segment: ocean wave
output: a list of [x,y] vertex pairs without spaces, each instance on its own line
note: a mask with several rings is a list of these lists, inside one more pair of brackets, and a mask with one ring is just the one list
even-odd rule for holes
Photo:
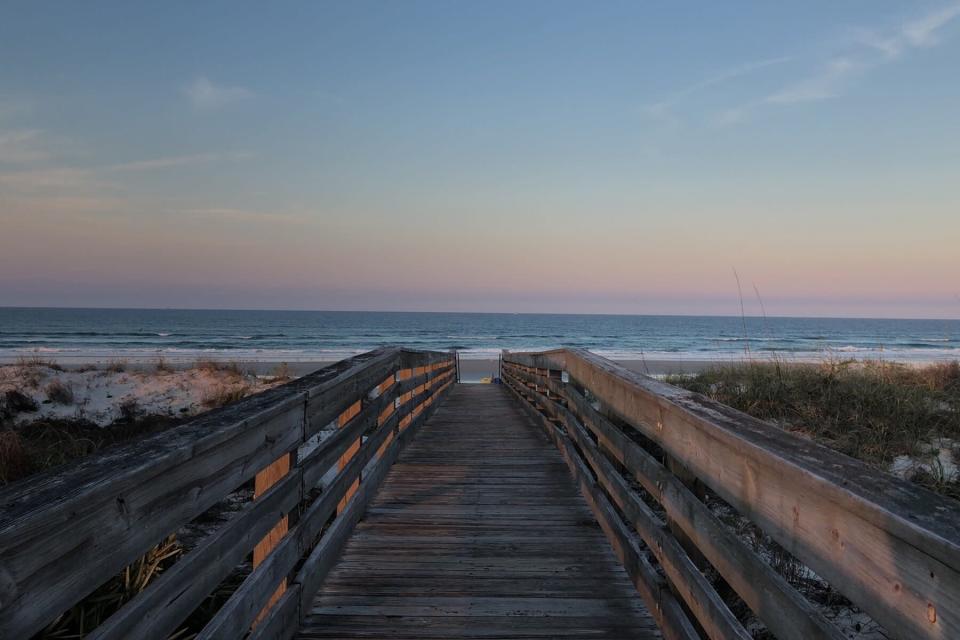
[[672,318],[597,316],[427,314],[414,315],[363,313],[346,314],[299,312],[98,311],[0,310],[0,356],[11,360],[32,352],[59,360],[126,358],[148,360],[161,354],[170,359],[186,360],[201,357],[242,360],[319,362],[340,359],[384,345],[404,345],[421,349],[458,350],[465,359],[494,359],[503,347],[515,351],[541,351],[566,346],[584,348],[615,359],[708,360],[739,360],[752,356],[813,360],[827,358],[879,358],[910,362],[956,359],[960,354],[960,321],[885,321],[825,319],[771,319],[765,324],[748,318],[747,336],[742,331],[740,318]]
[[892,345],[892,348],[904,347],[911,348],[930,348],[937,349],[942,348],[944,342],[928,341],[922,342],[909,342]]
[[[180,347],[169,346],[158,348],[74,348],[56,347],[0,349],[0,359],[11,361],[28,354],[41,354],[64,363],[76,362],[103,361],[114,358],[149,361],[161,356],[173,362],[188,362],[201,358],[212,358],[226,360],[270,362],[329,362],[351,357],[372,349],[375,345],[360,345],[350,348],[320,348],[316,347],[266,348]],[[832,353],[858,359],[882,359],[918,363],[957,360],[960,356],[960,348],[924,349],[882,349],[851,345],[843,345],[835,349],[783,350],[758,348],[752,352],[759,358],[771,357],[774,352],[782,359],[800,362],[815,362],[830,358]],[[662,347],[657,349],[625,348],[595,348],[590,350],[611,360],[653,361],[740,361],[750,357],[744,350],[696,350]],[[456,348],[462,360],[496,360],[501,354],[500,346]],[[509,351],[522,352],[549,350],[544,345],[511,345]]]

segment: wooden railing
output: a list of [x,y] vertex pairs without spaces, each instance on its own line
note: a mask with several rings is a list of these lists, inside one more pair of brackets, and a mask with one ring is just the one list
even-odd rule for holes
[[[721,499],[883,626],[890,636],[904,640],[960,638],[960,510],[957,503],[706,398],[632,372],[589,352],[571,349],[539,353],[503,353],[503,379],[556,442],[614,548],[667,638],[751,638],[714,585],[724,580],[777,638],[788,640],[840,639],[845,636],[708,507],[703,498]],[[722,579],[708,581],[705,571]]]
[[[405,442],[428,416],[454,378],[453,354],[387,348],[364,354],[203,416],[187,424],[138,443],[104,452],[59,470],[7,487],[0,494],[0,638],[29,638],[164,539],[254,479],[254,499],[206,537],[90,634],[88,638],[166,638],[252,553],[254,567],[201,631],[198,638],[287,637],[292,633],[372,495]],[[338,430],[321,442],[319,433],[331,425]]]

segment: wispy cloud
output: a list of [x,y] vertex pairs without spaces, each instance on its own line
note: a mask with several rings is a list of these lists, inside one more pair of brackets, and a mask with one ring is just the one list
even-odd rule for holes
[[673,103],[701,91],[750,74],[763,69],[788,62],[794,58],[787,56],[781,56],[737,65],[721,71],[703,80],[682,89],[673,94],[666,102]]
[[194,108],[201,110],[216,110],[233,103],[253,97],[254,93],[245,87],[217,85],[212,82],[206,77],[200,76],[182,90]]
[[309,216],[293,213],[275,212],[220,207],[181,209],[174,212],[198,218],[206,218],[226,222],[278,223],[277,222],[302,224],[310,221]]
[[902,24],[892,30],[860,29],[854,31],[854,41],[859,44],[877,50],[889,58],[897,58],[910,48],[929,48],[940,43],[940,30],[960,15],[960,3],[955,3],[941,8]]
[[42,168],[40,169],[29,169],[5,172],[0,172],[0,185],[5,185],[8,189],[23,193],[23,192],[73,190],[82,188],[103,187],[108,186],[95,180],[92,171],[84,169],[68,168]]
[[31,108],[30,102],[22,98],[0,97],[0,120],[9,118],[29,112]]
[[22,129],[18,130],[0,130],[0,165],[5,164],[23,165],[41,161],[51,157],[43,141],[43,132],[38,129]]
[[790,104],[823,100],[835,97],[840,91],[849,76],[863,69],[864,65],[845,57],[840,57],[828,61],[820,72],[767,96],[764,101],[771,104]]
[[721,112],[715,119],[718,124],[727,125],[742,122],[752,112],[764,106],[782,106],[821,101],[835,98],[843,94],[855,78],[901,57],[911,49],[934,47],[941,42],[941,30],[960,16],[960,1],[946,6],[903,23],[893,29],[855,29],[851,38],[840,47],[844,51],[842,55],[834,55],[819,64],[820,68],[804,78],[788,84],[769,94]]
[[674,113],[674,107],[686,99],[698,93],[773,66],[788,62],[793,59],[787,55],[744,63],[724,69],[702,80],[687,86],[675,92],[663,100],[647,106],[645,110],[647,114],[656,118],[676,124],[677,119]]
[[960,15],[960,3],[955,3],[939,10],[926,15],[917,20],[906,24],[901,30],[904,39],[911,45],[917,47],[927,47],[937,44],[939,40],[937,33],[940,29]]
[[208,153],[154,158],[104,166],[100,169],[107,171],[120,172],[133,171],[145,171],[226,161],[230,162],[244,160],[253,157],[253,153],[245,152],[234,152],[232,153]]
[[[160,157],[114,164],[89,167],[21,167],[15,170],[0,173],[0,185],[23,192],[37,192],[68,191],[80,189],[120,189],[120,184],[113,182],[110,174],[133,172],[145,172],[187,166],[220,162],[237,162],[253,156],[247,152],[230,152],[228,153],[204,153],[188,155]],[[9,155],[18,159],[31,161],[40,157],[22,153],[17,156]],[[4,145],[0,144],[0,158],[4,157],[2,151]]]

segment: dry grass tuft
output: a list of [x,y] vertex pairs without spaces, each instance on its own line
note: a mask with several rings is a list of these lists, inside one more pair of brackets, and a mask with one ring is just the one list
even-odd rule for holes
[[32,389],[36,389],[40,387],[42,381],[49,372],[46,366],[28,364],[18,361],[12,377],[19,381],[19,384],[26,388]]
[[18,433],[11,429],[0,430],[0,485],[8,483],[17,478],[28,475],[32,469],[32,465]]
[[271,371],[270,377],[273,381],[280,382],[285,382],[293,379],[291,368],[286,362],[282,362]]
[[175,535],[171,535],[126,568],[118,575],[100,587],[53,622],[36,637],[41,639],[68,638],[79,638],[91,632],[111,615],[138,594],[142,592],[182,555],[184,550],[177,541]]
[[68,405],[74,403],[74,393],[71,387],[57,378],[48,383],[45,389],[46,396],[49,401],[57,404]]
[[251,393],[251,388],[247,383],[233,384],[224,384],[220,383],[213,386],[204,393],[201,398],[201,403],[208,408],[219,408],[238,401],[242,399]]
[[155,371],[159,373],[171,373],[174,369],[173,367],[162,355],[158,355],[156,360],[154,364]]
[[4,484],[16,481],[36,472],[87,456],[113,444],[139,439],[182,423],[186,418],[164,416],[140,416],[133,422],[119,421],[105,428],[81,419],[42,419],[7,430],[14,435],[4,435],[5,444],[0,444],[0,468],[7,470],[0,483]]
[[16,366],[23,368],[46,368],[58,371],[64,371],[63,367],[61,366],[53,360],[43,358],[38,355],[34,355],[29,357],[23,356],[19,357],[17,360]]
[[128,361],[124,359],[111,359],[107,361],[105,369],[106,371],[114,373],[121,373],[126,371],[129,365]]
[[243,376],[244,372],[240,364],[234,361],[228,362],[224,362],[211,359],[197,359],[194,364],[194,368],[201,371],[218,372],[224,372],[233,374],[237,376]]
[[30,396],[16,389],[9,389],[3,395],[2,402],[0,402],[0,418],[26,412],[33,412],[37,411],[39,407],[36,401]]
[[144,415],[144,411],[137,399],[132,397],[122,400],[119,405],[120,420],[129,423],[133,423]]

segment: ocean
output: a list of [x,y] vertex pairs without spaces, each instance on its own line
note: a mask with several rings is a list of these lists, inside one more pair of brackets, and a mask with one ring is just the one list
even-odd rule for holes
[[664,316],[377,312],[0,308],[0,358],[8,360],[37,354],[47,358],[77,361],[87,359],[164,357],[174,361],[201,358],[301,362],[336,360],[386,344],[433,350],[459,349],[462,358],[494,358],[502,350],[541,350],[565,346],[585,348],[616,360],[716,360],[774,356],[799,360],[833,357],[881,358],[917,362],[960,359],[960,320],[934,320]]

